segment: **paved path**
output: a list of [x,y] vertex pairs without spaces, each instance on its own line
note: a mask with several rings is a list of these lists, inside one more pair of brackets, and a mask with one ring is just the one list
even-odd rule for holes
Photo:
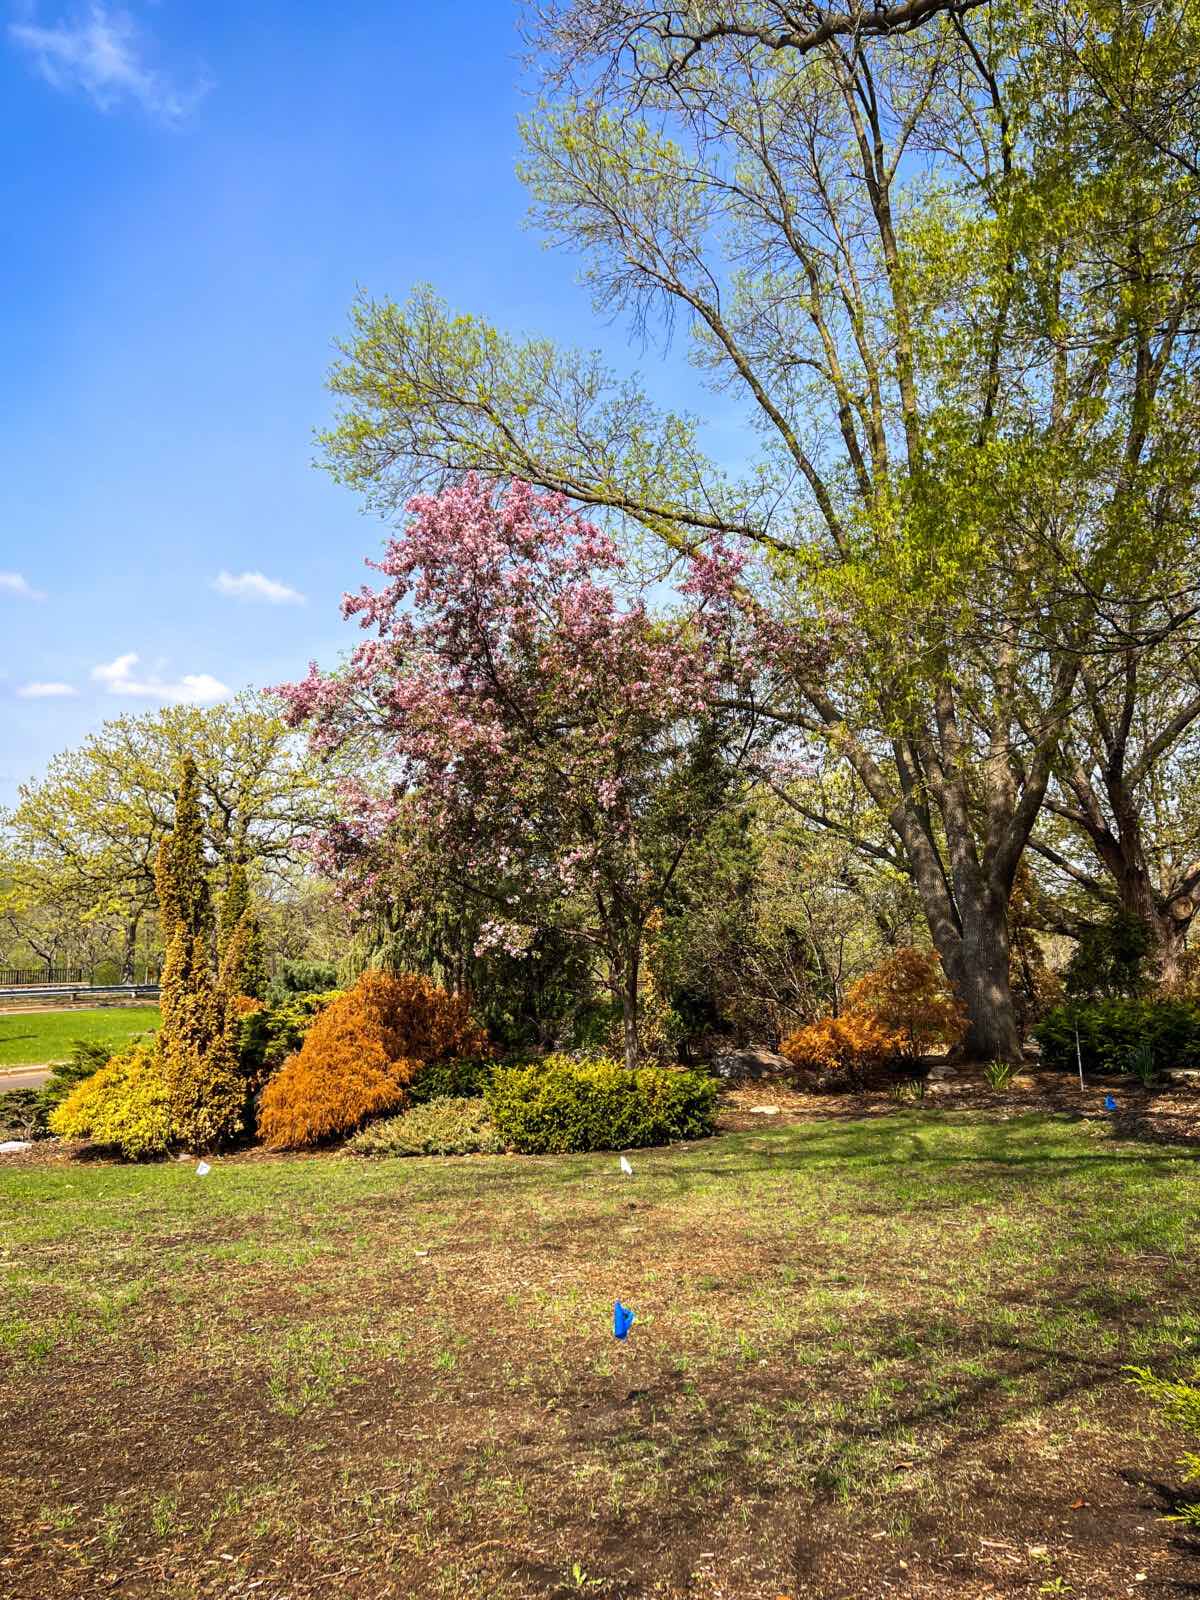
[[11,1090],[27,1088],[38,1088],[45,1084],[50,1075],[50,1067],[42,1065],[11,1068],[0,1068],[0,1093]]

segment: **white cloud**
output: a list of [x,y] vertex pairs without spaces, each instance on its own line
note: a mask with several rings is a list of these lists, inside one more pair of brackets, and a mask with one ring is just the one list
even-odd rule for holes
[[37,600],[42,600],[47,597],[44,592],[34,589],[28,582],[23,575],[10,571],[0,571],[0,592],[10,593],[26,599]]
[[144,38],[126,11],[107,8],[97,0],[84,12],[48,27],[32,20],[10,23],[9,38],[30,56],[37,71],[53,87],[63,92],[82,90],[100,111],[108,112],[131,100],[152,117],[171,123],[188,116],[210,87],[202,81],[186,92],[178,88],[165,75],[146,63]]
[[79,692],[72,685],[62,682],[38,682],[34,681],[23,685],[17,688],[16,693],[18,697],[29,699],[40,699],[74,697]]
[[110,663],[97,665],[90,676],[112,693],[137,698],[149,698],[195,704],[212,704],[228,696],[231,690],[210,674],[184,674],[174,682],[164,680],[154,674],[138,676],[135,672],[140,658],[136,652],[127,652]]
[[306,597],[295,589],[256,571],[248,571],[236,576],[223,569],[214,581],[212,587],[221,594],[243,601],[262,602],[273,605],[297,604],[302,605],[306,603]]

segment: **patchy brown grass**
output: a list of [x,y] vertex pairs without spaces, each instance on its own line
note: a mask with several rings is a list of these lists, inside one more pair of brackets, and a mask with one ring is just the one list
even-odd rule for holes
[[[1163,1432],[1121,1375],[1128,1360],[1171,1370],[1200,1354],[1195,1293],[1200,1202],[1195,1155],[1128,1139],[1109,1124],[1038,1114],[900,1108],[889,1114],[752,1126],[693,1147],[634,1153],[632,1180],[608,1157],[366,1161],[334,1156],[219,1161],[203,1180],[184,1162],[142,1168],[40,1160],[1,1170],[3,1434],[0,1438],[0,1594],[41,1597],[451,1597],[588,1595],[636,1600],[772,1600],[777,1597],[1176,1596],[1200,1591],[1200,1561],[1167,1523],[1181,1441]],[[626,1346],[611,1339],[611,1303],[619,1295],[640,1318]],[[733,1118],[781,1098],[759,1088],[730,1097]]]

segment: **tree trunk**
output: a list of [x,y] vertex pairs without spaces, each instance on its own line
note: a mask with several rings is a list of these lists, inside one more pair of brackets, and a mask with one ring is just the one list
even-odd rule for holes
[[635,1070],[639,1063],[639,991],[640,939],[635,939],[630,947],[624,954],[619,969],[623,1024],[623,1038],[625,1065],[628,1070]]
[[931,841],[918,829],[908,827],[902,837],[910,870],[945,976],[966,1009],[968,1022],[961,1050],[968,1059],[1022,1061],[1021,1043],[1009,967],[1008,898],[1004,890],[989,886],[980,869],[961,852],[954,898]]
[[125,984],[134,984],[136,974],[136,944],[140,920],[140,913],[133,916],[126,922],[122,958],[122,972],[121,981]]
[[953,981],[967,1011],[968,1025],[961,1049],[965,1057],[972,1060],[1000,1060],[1019,1063],[1022,1057],[1020,1036],[1010,980],[1010,957],[1006,906],[998,906],[991,895],[984,902],[966,911],[961,939],[961,955]]
[[1188,930],[1195,914],[1195,903],[1189,898],[1178,898],[1161,908],[1156,908],[1151,924],[1152,948],[1157,981],[1164,990],[1172,990],[1179,984],[1183,974],[1183,962]]

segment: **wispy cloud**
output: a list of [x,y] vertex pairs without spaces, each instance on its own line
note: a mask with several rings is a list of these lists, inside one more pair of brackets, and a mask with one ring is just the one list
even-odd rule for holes
[[9,24],[9,37],[29,58],[36,71],[55,89],[65,92],[82,92],[104,113],[132,102],[158,121],[177,122],[189,115],[211,86],[203,80],[186,90],[177,86],[168,76],[147,62],[147,39],[127,12],[94,3],[84,12],[46,26],[29,15],[29,19]]
[[214,581],[212,587],[218,592],[226,596],[244,601],[267,603],[273,605],[306,604],[306,597],[296,589],[256,571],[246,571],[236,576],[223,569]]
[[32,600],[45,600],[45,593],[32,587],[22,574],[10,571],[0,571],[0,592],[13,594],[21,598]]
[[211,704],[227,697],[231,690],[210,674],[185,674],[174,681],[165,680],[153,673],[139,674],[137,670],[140,657],[136,652],[127,652],[110,663],[97,665],[92,671],[91,677],[112,693],[135,698],[148,698],[194,704]]
[[39,682],[35,681],[20,686],[15,691],[18,697],[29,699],[41,699],[75,697],[79,691],[73,686],[64,682]]

